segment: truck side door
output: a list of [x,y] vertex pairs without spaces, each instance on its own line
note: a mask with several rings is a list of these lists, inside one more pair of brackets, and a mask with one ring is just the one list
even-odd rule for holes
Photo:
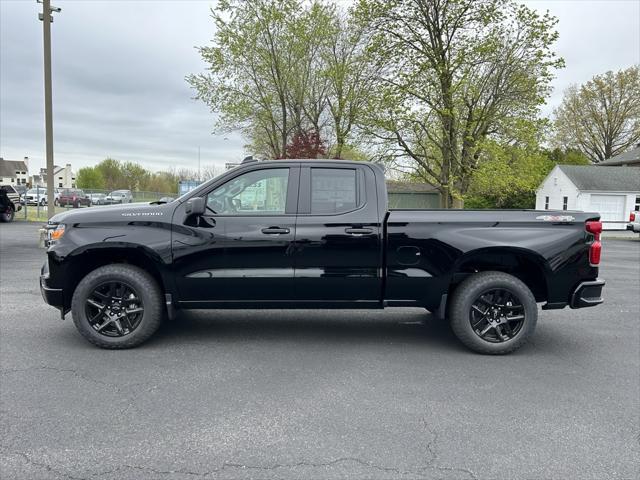
[[[295,215],[299,169],[295,166],[284,164],[267,168],[258,166],[243,172],[205,193],[207,214],[194,218],[188,218],[174,227],[172,244],[175,274],[181,305],[188,307],[240,306],[254,301],[262,305],[269,302],[278,303],[293,300],[294,278],[292,247],[295,236]],[[174,223],[180,222],[180,218],[185,216],[182,205],[174,215]]]
[[301,165],[295,248],[295,281],[296,297],[299,302],[319,306],[365,307],[378,306],[381,300],[382,278],[382,226],[378,210],[374,172],[368,165],[357,165],[317,164]]

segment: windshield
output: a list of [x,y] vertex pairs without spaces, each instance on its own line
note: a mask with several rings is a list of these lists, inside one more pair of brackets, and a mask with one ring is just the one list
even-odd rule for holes
[[42,188],[40,189],[31,189],[27,191],[27,194],[32,194],[36,195],[39,194],[41,195],[46,194],[46,189]]

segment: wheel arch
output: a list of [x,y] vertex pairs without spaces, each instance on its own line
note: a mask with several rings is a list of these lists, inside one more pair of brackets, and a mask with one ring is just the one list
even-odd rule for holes
[[469,276],[479,272],[490,271],[497,271],[510,274],[519,279],[531,290],[538,303],[548,300],[548,278],[550,274],[548,263],[541,255],[534,251],[527,249],[515,247],[488,247],[470,251],[466,253],[457,260],[453,268],[449,293],[451,294],[460,283]]
[[162,294],[174,292],[169,283],[166,269],[162,260],[158,254],[146,246],[122,242],[117,244],[112,243],[87,245],[76,250],[64,258],[64,272],[65,280],[63,288],[65,295],[65,303],[70,303],[76,288],[80,281],[90,272],[104,265],[119,264],[127,264],[136,266],[149,273],[157,282]]

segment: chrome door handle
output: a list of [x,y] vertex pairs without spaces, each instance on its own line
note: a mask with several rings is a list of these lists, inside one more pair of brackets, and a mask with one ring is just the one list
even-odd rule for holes
[[263,234],[286,234],[290,233],[290,229],[289,228],[285,228],[277,227],[272,227],[264,228],[261,230]]
[[345,231],[348,234],[354,236],[361,236],[370,234],[374,231],[373,230],[368,228],[346,228]]

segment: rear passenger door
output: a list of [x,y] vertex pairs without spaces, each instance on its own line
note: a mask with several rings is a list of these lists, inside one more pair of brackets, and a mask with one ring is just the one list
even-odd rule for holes
[[338,163],[329,165],[325,164],[310,164],[301,168],[296,230],[294,271],[296,298],[299,302],[320,306],[366,307],[378,305],[381,297],[382,230],[378,212],[374,173],[369,166],[347,163],[343,166]]

